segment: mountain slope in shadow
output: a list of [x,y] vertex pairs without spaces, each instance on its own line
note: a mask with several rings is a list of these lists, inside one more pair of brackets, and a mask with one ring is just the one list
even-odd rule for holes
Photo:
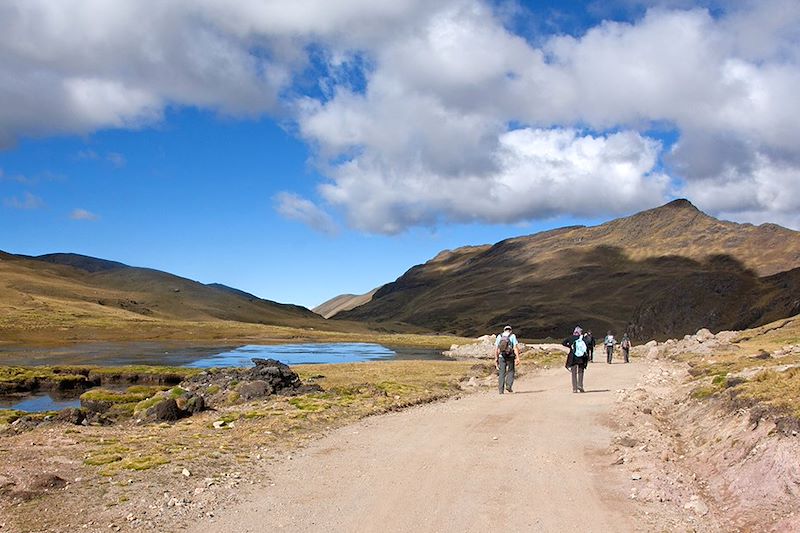
[[667,205],[593,227],[568,227],[502,241],[493,246],[469,247],[441,253],[427,263],[415,266],[398,279],[381,287],[367,304],[336,314],[335,319],[406,323],[439,331],[471,336],[497,331],[505,323],[513,324],[519,335],[528,338],[563,337],[578,323],[600,335],[610,328],[616,332],[627,331],[639,339],[662,338],[696,331],[700,326],[715,329],[743,329],[800,312],[796,295],[800,286],[800,233],[771,224],[757,226],[721,221],[702,213],[686,200],[677,200]]

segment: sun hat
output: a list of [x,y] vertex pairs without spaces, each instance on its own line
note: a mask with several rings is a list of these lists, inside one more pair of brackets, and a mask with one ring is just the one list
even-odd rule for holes
[[580,326],[576,326],[573,332],[573,335],[581,335],[582,333],[582,329]]
[[504,331],[508,330],[512,330],[512,327],[509,325],[507,325],[504,327]]

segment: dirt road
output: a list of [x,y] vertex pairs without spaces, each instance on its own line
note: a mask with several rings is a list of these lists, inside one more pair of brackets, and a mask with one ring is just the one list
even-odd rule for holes
[[593,363],[586,372],[586,394],[572,394],[568,374],[562,367],[516,381],[516,394],[478,393],[458,400],[429,405],[371,419],[340,429],[277,464],[271,478],[246,496],[246,501],[196,525],[194,530],[201,533],[283,531],[389,532],[542,531],[620,532],[636,530],[630,519],[630,503],[621,495],[627,482],[621,471],[608,468],[613,458],[606,453],[612,434],[607,424],[619,390],[634,387],[645,363],[617,364]]

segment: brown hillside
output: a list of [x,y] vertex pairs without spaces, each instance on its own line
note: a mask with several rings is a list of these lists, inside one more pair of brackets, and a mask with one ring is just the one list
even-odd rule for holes
[[313,308],[314,312],[327,319],[332,317],[338,313],[343,311],[347,311],[369,302],[378,289],[376,288],[369,292],[361,295],[345,294],[337,296]]
[[53,254],[36,258],[3,253],[0,257],[0,317],[3,323],[32,328],[68,318],[82,320],[108,321],[144,318],[199,321],[220,320],[259,324],[312,327],[325,325],[324,320],[306,308],[264,300],[244,292],[217,285],[211,286],[156,270],[126,266],[122,264],[73,254]]
[[337,319],[396,321],[472,336],[496,330],[505,322],[513,323],[522,337],[563,337],[576,323],[602,334],[606,329],[631,331],[637,338],[664,337],[695,331],[701,326],[716,329],[741,329],[800,312],[800,303],[793,296],[800,285],[800,247],[800,233],[770,224],[758,226],[721,221],[702,213],[686,200],[677,200],[667,205],[593,227],[568,227],[503,241],[492,246],[464,248],[442,253],[423,265],[415,266],[397,280],[382,287],[368,304],[337,315]]

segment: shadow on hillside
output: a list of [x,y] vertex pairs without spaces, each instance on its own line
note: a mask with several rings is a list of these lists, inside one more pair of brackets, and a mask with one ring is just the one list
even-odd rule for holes
[[800,269],[762,278],[731,255],[717,254],[700,261],[676,255],[633,259],[620,247],[602,245],[590,248],[565,248],[540,260],[517,241],[505,241],[499,245],[470,257],[452,269],[436,270],[422,265],[413,269],[385,290],[383,296],[347,314],[347,318],[371,321],[401,321],[423,328],[473,337],[500,331],[504,324],[512,324],[518,337],[525,339],[564,339],[577,324],[594,331],[596,338],[601,339],[609,329],[619,337],[627,331],[634,340],[663,339],[696,332],[701,326],[714,330],[743,329],[800,313]]

